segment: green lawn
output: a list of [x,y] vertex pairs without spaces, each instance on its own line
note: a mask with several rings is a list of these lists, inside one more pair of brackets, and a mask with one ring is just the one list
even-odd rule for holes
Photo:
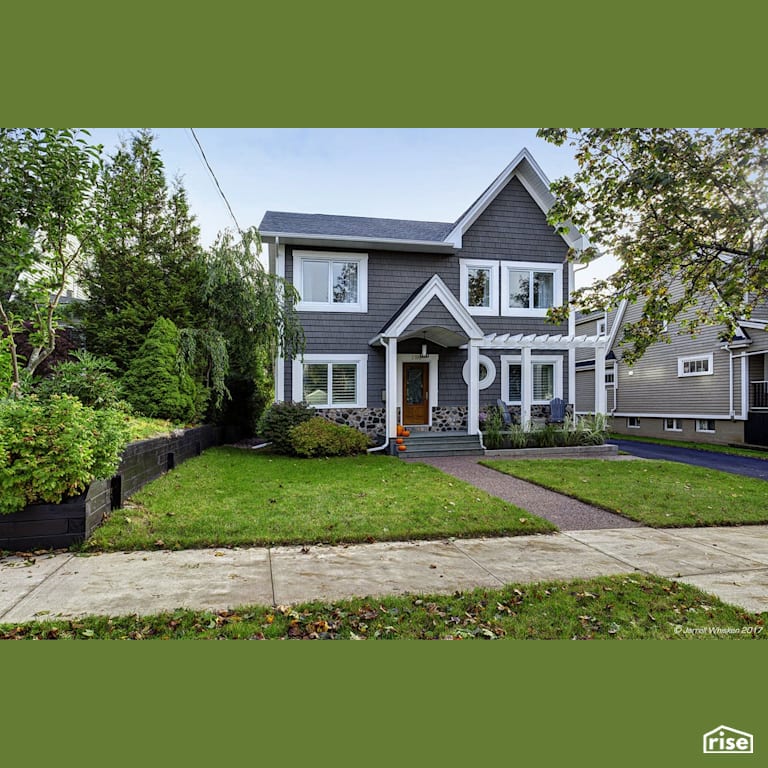
[[721,453],[744,456],[768,461],[768,448],[764,451],[753,449],[706,443],[700,443],[687,441],[650,437],[644,437],[619,433],[611,433],[609,437],[613,439],[650,443]]
[[749,614],[691,586],[646,575],[622,575],[584,580],[507,586],[500,590],[481,589],[445,596],[408,596],[347,600],[327,604],[316,602],[290,607],[245,607],[230,611],[198,612],[183,610],[147,617],[91,617],[75,620],[0,625],[0,639],[461,639],[766,639],[762,629],[766,614]]
[[768,482],[675,462],[641,460],[633,461],[550,459],[506,461],[488,460],[480,462],[485,466],[529,481],[654,527],[726,525],[768,523]]
[[114,511],[81,548],[88,550],[176,549],[223,546],[354,542],[546,533],[557,529],[554,525],[429,466],[402,462],[398,458],[372,455],[331,459],[298,459],[227,447],[211,449],[144,487],[125,508]]

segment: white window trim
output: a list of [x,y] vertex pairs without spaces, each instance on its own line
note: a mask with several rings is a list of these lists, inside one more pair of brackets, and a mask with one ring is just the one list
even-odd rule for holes
[[554,264],[550,262],[516,262],[502,261],[501,266],[501,294],[504,298],[501,302],[501,316],[518,317],[546,317],[549,308],[521,308],[508,306],[509,282],[509,270],[525,271],[548,272],[553,273],[553,307],[561,306],[563,302],[563,264]]
[[[531,382],[531,393],[533,390],[533,384],[532,377],[534,364],[554,364],[554,391],[553,398],[563,398],[563,357],[558,355],[531,355],[527,371],[523,366],[523,357],[516,355],[501,355],[500,359],[501,369],[501,399],[508,404],[521,405],[521,400],[511,401],[509,395],[509,365],[520,365],[522,369],[522,379],[523,383],[527,377]],[[550,399],[542,400],[537,400],[532,397],[531,405],[546,405],[550,404]],[[524,383],[521,389],[521,398],[525,388]]]
[[[478,355],[478,364],[484,365],[486,369],[486,377],[478,380],[478,390],[484,390],[491,386],[495,380],[496,376],[496,368],[491,359],[484,355]],[[464,382],[469,386],[469,359],[464,364],[462,374]]]
[[354,303],[313,302],[301,300],[296,304],[297,311],[339,312],[346,313],[364,313],[368,311],[368,253],[316,251],[293,250],[293,283],[300,294],[303,286],[303,261],[341,261],[356,262],[358,266],[358,302]]
[[[604,373],[605,377],[605,386],[608,388],[617,388],[617,369],[615,363],[611,365],[606,365]],[[611,375],[611,381],[608,381],[608,376]],[[595,370],[592,367],[591,370]]]
[[[554,364],[553,398],[563,398],[563,357],[559,356],[531,355],[531,363],[529,375],[531,378],[531,391],[533,391],[533,381],[532,377],[534,364]],[[550,399],[542,400],[537,400],[532,396],[532,404],[537,405],[550,404]]]
[[[683,432],[682,428],[681,419],[674,417],[665,417],[663,420],[663,427],[664,431],[671,432]],[[671,421],[679,425],[674,427],[667,427],[667,421]]]
[[367,408],[367,355],[358,355],[344,354],[336,355],[314,354],[306,354],[301,358],[294,358],[292,362],[292,398],[294,402],[303,402],[303,364],[344,364],[355,363],[357,367],[356,385],[357,399],[355,403],[333,404],[310,404],[310,407],[318,409],[332,409]]
[[[694,355],[682,357],[678,357],[678,377],[696,377],[710,375],[714,375],[713,358],[713,353]],[[685,362],[697,361],[696,360],[708,360],[708,370],[706,371],[685,373],[683,370]]]
[[[472,316],[499,316],[499,262],[494,260],[460,259],[460,301]],[[490,291],[490,307],[473,307],[468,305],[468,268],[485,268],[491,270]]]
[[[626,426],[627,429],[640,429],[640,417],[635,416],[627,417]],[[634,424],[630,424],[630,419],[636,419],[638,423]]]
[[[500,357],[501,371],[501,399],[508,404],[521,405],[522,400],[510,400],[509,391],[509,365],[520,365],[522,368],[522,356],[501,355]],[[522,379],[521,381],[521,399],[522,397]],[[522,376],[526,375],[521,370]]]
[[715,421],[715,425],[717,420],[711,419],[695,419],[695,431],[699,433],[716,434],[716,427],[713,429],[700,429],[700,423],[703,421]]

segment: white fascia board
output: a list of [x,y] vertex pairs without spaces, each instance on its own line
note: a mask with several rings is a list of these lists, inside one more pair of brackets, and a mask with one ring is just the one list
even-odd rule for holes
[[366,247],[372,245],[398,247],[418,251],[433,251],[450,255],[454,250],[453,246],[447,242],[413,240],[389,238],[369,238],[351,235],[329,235],[305,233],[261,232],[261,240],[269,243],[274,237],[279,237],[283,243],[298,245],[332,246],[339,243],[347,247]]
[[414,298],[402,314],[389,326],[372,340],[372,343],[382,337],[399,337],[424,308],[432,298],[438,298],[447,310],[465,332],[470,339],[482,339],[484,334],[467,310],[447,287],[441,278],[437,274],[433,276],[424,287]]
[[618,335],[618,331],[623,321],[628,304],[627,300],[623,299],[619,305],[614,319],[614,323],[607,338],[606,347],[607,352],[611,351]]
[[[456,224],[445,240],[459,250],[462,246],[462,238],[464,233],[477,219],[510,181],[516,176],[523,186],[546,216],[555,199],[549,190],[550,182],[527,148],[523,148],[467,211]],[[560,235],[568,246],[580,250],[584,247],[585,239],[575,227],[571,226],[567,235]],[[525,159],[537,178],[532,180],[520,166]],[[547,192],[543,195],[533,182],[537,180],[546,187]]]

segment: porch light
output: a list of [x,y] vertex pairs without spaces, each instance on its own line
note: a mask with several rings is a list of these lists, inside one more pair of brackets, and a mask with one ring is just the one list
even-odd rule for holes
[[426,332],[424,332],[424,341],[421,346],[421,352],[420,356],[422,359],[426,359],[429,357],[427,344],[426,341]]

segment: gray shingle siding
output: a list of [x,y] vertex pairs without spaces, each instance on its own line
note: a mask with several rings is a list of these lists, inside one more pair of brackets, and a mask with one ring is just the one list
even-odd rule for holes
[[[544,214],[519,181],[514,177],[464,234],[462,250],[452,256],[389,250],[368,251],[368,313],[300,312],[300,318],[306,334],[306,353],[366,354],[368,358],[368,407],[382,407],[381,392],[384,386],[384,349],[371,347],[368,342],[381,331],[416,289],[437,273],[458,299],[460,294],[460,259],[472,258],[564,264],[568,247],[547,223]],[[433,347],[432,351],[440,354],[440,405],[466,405],[467,391],[461,374],[467,351]],[[553,325],[544,318],[474,316],[483,333],[567,333],[567,323]],[[437,300],[432,300],[416,319],[409,330],[438,324],[459,331],[459,326]],[[491,404],[500,396],[501,376],[498,351],[491,355],[488,350],[480,350],[494,360],[498,371],[493,385],[480,393],[481,404]],[[285,276],[290,283],[293,279],[293,246],[285,245]],[[261,224],[287,227],[296,221],[277,220],[275,212],[269,212]],[[291,364],[286,361],[286,398],[291,396]],[[566,355],[563,366],[564,398],[568,398],[568,366]],[[568,296],[568,268],[563,266],[563,298]],[[310,249],[320,251],[344,252],[344,247]],[[317,217],[310,217],[305,226],[315,226]],[[398,351],[410,351],[401,342]],[[295,250],[311,250],[304,245]],[[547,354],[554,354],[553,350],[541,350]],[[328,217],[337,220],[353,217]]]

